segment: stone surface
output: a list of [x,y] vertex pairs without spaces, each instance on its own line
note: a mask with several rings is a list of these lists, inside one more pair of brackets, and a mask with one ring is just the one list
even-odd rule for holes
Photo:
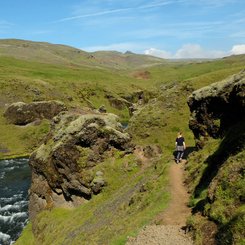
[[143,229],[136,238],[133,238],[129,237],[127,242],[126,245],[191,245],[194,243],[193,242],[189,236],[180,228],[182,227],[171,225],[151,225],[153,226],[148,226]]
[[39,102],[34,102],[27,104],[23,102],[19,102],[11,104],[6,110],[4,113],[4,115],[10,123],[12,123],[18,125],[25,125],[29,123],[33,122],[39,119],[51,119],[62,111],[63,111],[67,110],[66,106],[61,102],[57,101],[41,101]]
[[54,118],[52,123],[51,130],[44,142],[30,157],[30,164],[32,171],[32,183],[30,191],[30,202],[29,207],[31,221],[35,216],[41,210],[58,206],[76,206],[91,198],[93,194],[99,194],[106,184],[103,172],[96,170],[93,171],[93,167],[100,163],[105,157],[106,153],[115,148],[124,151],[132,147],[130,134],[124,133],[116,115],[112,114],[101,113],[80,114],[67,112]]
[[191,96],[188,99],[188,104],[190,108],[191,113],[191,117],[189,123],[189,127],[193,132],[196,139],[197,145],[201,148],[204,142],[206,137],[210,136],[214,138],[217,138],[221,136],[228,130],[230,126],[243,119],[245,114],[245,69],[239,73],[230,77],[227,79],[222,81],[200,89],[193,92]]

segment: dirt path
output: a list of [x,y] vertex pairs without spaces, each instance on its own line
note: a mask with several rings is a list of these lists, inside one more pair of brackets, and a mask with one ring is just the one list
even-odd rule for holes
[[167,209],[154,220],[154,223],[159,225],[150,225],[145,227],[139,234],[136,238],[129,238],[126,244],[127,245],[189,245],[194,244],[188,236],[187,236],[182,228],[186,225],[186,218],[191,214],[191,210],[187,206],[188,201],[189,197],[183,184],[183,168],[185,161],[180,164],[171,163],[169,174],[170,182],[170,186],[171,200]]

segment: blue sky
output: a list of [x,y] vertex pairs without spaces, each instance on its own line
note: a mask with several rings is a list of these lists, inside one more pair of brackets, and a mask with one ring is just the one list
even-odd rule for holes
[[115,50],[123,52],[129,50],[136,53],[144,53],[166,58],[213,58],[236,54],[245,53],[245,0],[132,0],[62,0],[1,0],[0,5],[0,38],[13,38],[48,42],[68,45],[88,51],[105,50]]

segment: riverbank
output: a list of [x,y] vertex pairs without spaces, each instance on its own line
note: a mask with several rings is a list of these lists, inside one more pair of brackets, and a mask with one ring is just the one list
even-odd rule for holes
[[0,161],[5,160],[14,159],[29,158],[30,156],[30,154],[26,153],[22,154],[14,155],[0,156]]
[[29,158],[16,158],[14,159],[10,159],[0,160],[0,220],[0,225],[1,229],[0,236],[0,244],[8,245],[12,243],[17,240],[28,221],[28,205],[29,203],[28,192],[31,182],[31,172],[28,164]]

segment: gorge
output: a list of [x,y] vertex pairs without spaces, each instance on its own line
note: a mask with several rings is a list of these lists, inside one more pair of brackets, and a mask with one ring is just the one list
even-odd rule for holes
[[[0,53],[8,45],[8,49],[0,59],[0,159],[6,159],[12,157],[30,156],[30,165],[32,173],[32,182],[30,190],[30,220],[15,245],[38,244],[126,244],[128,236],[135,236],[145,225],[155,222],[155,218],[162,213],[170,202],[169,185],[169,170],[173,162],[174,143],[178,131],[183,131],[187,146],[187,163],[183,163],[186,184],[190,195],[188,206],[192,209],[192,215],[188,217],[186,223],[196,243],[217,244],[239,244],[243,242],[244,232],[241,228],[244,223],[244,73],[245,56],[243,55],[214,60],[188,61],[171,61],[130,53],[120,54],[107,52],[98,56],[89,54],[70,47],[16,40],[1,40],[0,45]],[[6,209],[12,205],[18,205],[19,199],[10,204],[1,199],[1,208]],[[7,230],[1,230],[2,239],[10,241]],[[29,188],[30,172],[26,180],[22,171],[20,179],[27,181],[25,186]],[[5,160],[0,163],[3,170],[7,166],[10,160]],[[21,53],[29,54],[30,58],[22,58]],[[24,210],[22,223],[26,223],[26,214]],[[37,56],[43,50],[47,55]],[[6,213],[5,220],[10,219],[10,214]],[[5,184],[0,186],[4,193]]]

